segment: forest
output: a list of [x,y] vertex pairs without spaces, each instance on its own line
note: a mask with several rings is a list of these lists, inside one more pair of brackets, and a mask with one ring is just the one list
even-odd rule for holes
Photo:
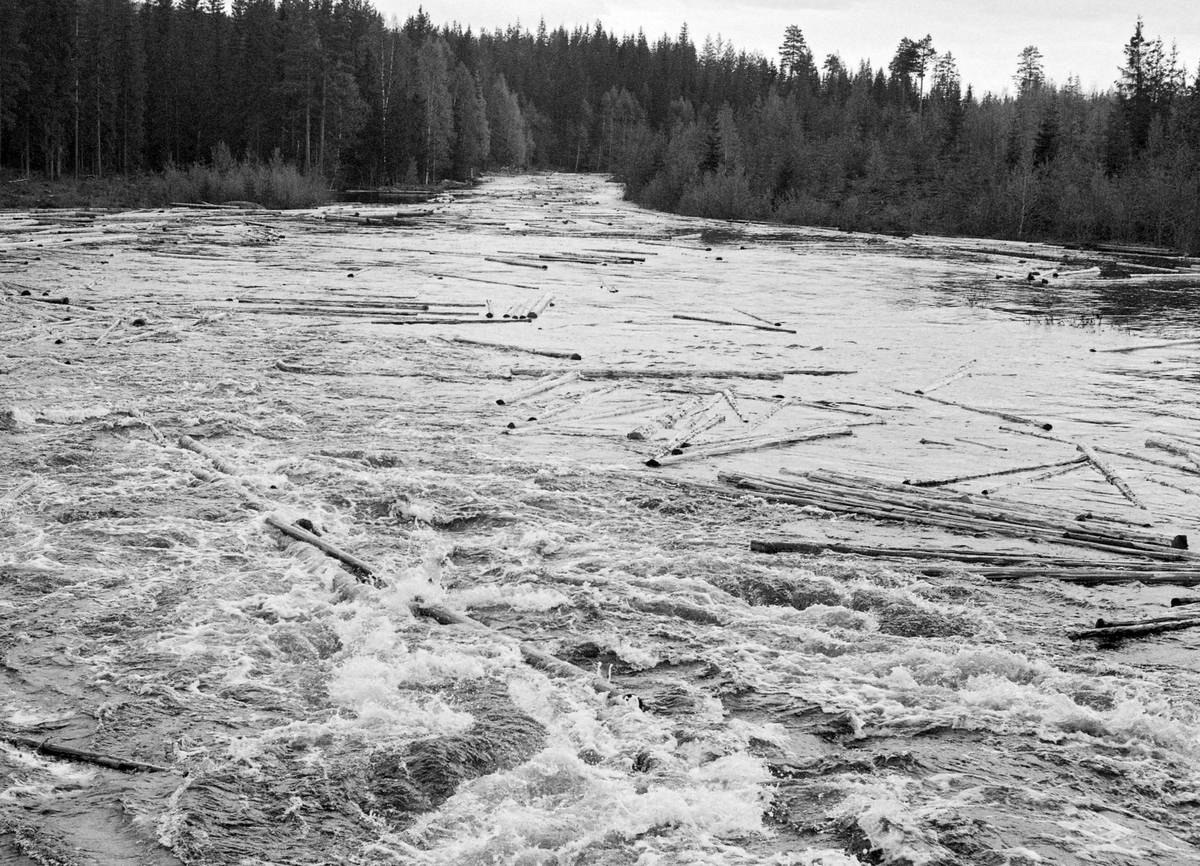
[[513,26],[491,32],[434,23],[422,9],[403,21],[388,21],[366,0],[0,0],[0,175],[7,183],[78,178],[134,181],[148,177],[216,178],[285,171],[317,191],[463,180],[503,168],[608,172],[625,185],[626,197],[647,207],[686,214],[902,233],[917,232],[1083,243],[1118,240],[1200,253],[1200,69],[1192,76],[1174,49],[1133,21],[1129,41],[1112,49],[1118,76],[1106,92],[1084,93],[1076,80],[1048,81],[1039,48],[1030,44],[1015,58],[1012,93],[976,95],[961,79],[951,50],[939,51],[928,37],[902,37],[886,67],[814,54],[798,25],[786,28],[777,60],[737,49],[718,37],[697,45],[685,26],[676,36],[616,35],[597,24],[571,30]]

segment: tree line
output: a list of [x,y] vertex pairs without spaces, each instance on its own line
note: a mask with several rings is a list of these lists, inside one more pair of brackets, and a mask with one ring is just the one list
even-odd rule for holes
[[421,9],[403,22],[388,22],[365,0],[0,0],[0,168],[30,176],[124,176],[234,157],[253,162],[282,162],[341,186],[431,183],[502,167],[611,172],[625,184],[627,197],[653,208],[722,218],[757,218],[849,228],[1085,241],[1113,238],[1200,250],[1200,71],[1190,78],[1175,52],[1135,24],[1112,90],[1084,94],[1076,78],[1056,84],[1045,77],[1040,50],[1030,45],[1016,57],[1013,93],[976,95],[961,82],[953,54],[936,50],[930,37],[902,38],[886,66],[850,65],[834,53],[819,61],[798,26],[786,28],[778,62],[711,37],[697,46],[686,29],[650,42],[643,33],[618,37],[601,26],[480,31],[433,23]]

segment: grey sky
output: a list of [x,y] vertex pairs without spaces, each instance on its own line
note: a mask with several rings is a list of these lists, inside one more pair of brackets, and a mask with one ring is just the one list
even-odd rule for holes
[[[1048,78],[1062,84],[1069,75],[1078,75],[1085,91],[1111,88],[1124,59],[1122,50],[1141,14],[1146,36],[1176,42],[1191,82],[1200,63],[1200,0],[1007,0],[1000,2],[973,0],[737,0],[655,0],[649,3],[623,0],[421,0],[436,25],[457,21],[476,30],[502,28],[519,20],[524,29],[535,29],[540,18],[552,29],[561,24],[570,29],[600,20],[606,29],[621,35],[643,29],[651,42],[666,32],[676,36],[684,22],[698,47],[708,35],[720,35],[740,49],[756,50],[776,61],[784,29],[791,23],[800,26],[818,61],[836,51],[849,66],[868,58],[875,67],[888,64],[901,37],[916,39],[930,33],[936,50],[954,54],[965,83],[974,85],[977,93],[1010,89],[1019,51],[1031,44],[1040,48]],[[416,5],[402,0],[372,0],[381,13],[403,19],[416,12]]]

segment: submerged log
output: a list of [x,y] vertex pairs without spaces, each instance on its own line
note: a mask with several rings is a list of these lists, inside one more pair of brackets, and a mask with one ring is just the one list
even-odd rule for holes
[[931,392],[954,382],[962,378],[969,377],[972,375],[969,368],[976,363],[974,359],[959,367],[956,371],[942,379],[930,385],[920,389],[915,389],[913,393],[924,396]]
[[179,446],[205,457],[222,473],[235,476],[240,474],[239,469],[208,447],[198,442],[188,435],[180,435],[178,442]]
[[1200,596],[1195,597],[1175,597],[1170,600],[1170,606],[1174,607],[1195,604],[1200,604]]
[[142,771],[155,772],[171,772],[170,768],[138,761],[113,757],[99,753],[56,744],[36,738],[0,732],[0,740],[39,753],[80,762],[88,763],[124,772]]

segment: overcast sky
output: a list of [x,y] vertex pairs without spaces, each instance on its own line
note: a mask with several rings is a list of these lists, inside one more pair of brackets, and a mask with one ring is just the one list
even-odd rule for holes
[[[832,52],[854,67],[861,58],[886,67],[902,37],[917,39],[931,34],[935,50],[954,54],[965,84],[972,84],[977,92],[1010,90],[1019,52],[1032,44],[1042,52],[1047,77],[1060,84],[1077,74],[1085,91],[1110,89],[1124,60],[1122,50],[1141,14],[1146,37],[1176,42],[1191,83],[1200,62],[1200,0],[936,0],[615,0],[421,0],[436,26],[455,22],[490,31],[519,21],[524,29],[534,30],[541,18],[551,30],[562,24],[570,29],[600,21],[607,30],[622,35],[642,29],[651,41],[666,33],[676,36],[685,21],[698,48],[707,36],[722,36],[740,50],[758,51],[776,62],[785,27],[798,24],[819,63]],[[403,0],[373,0],[373,5],[386,16],[409,17],[418,7]]]

